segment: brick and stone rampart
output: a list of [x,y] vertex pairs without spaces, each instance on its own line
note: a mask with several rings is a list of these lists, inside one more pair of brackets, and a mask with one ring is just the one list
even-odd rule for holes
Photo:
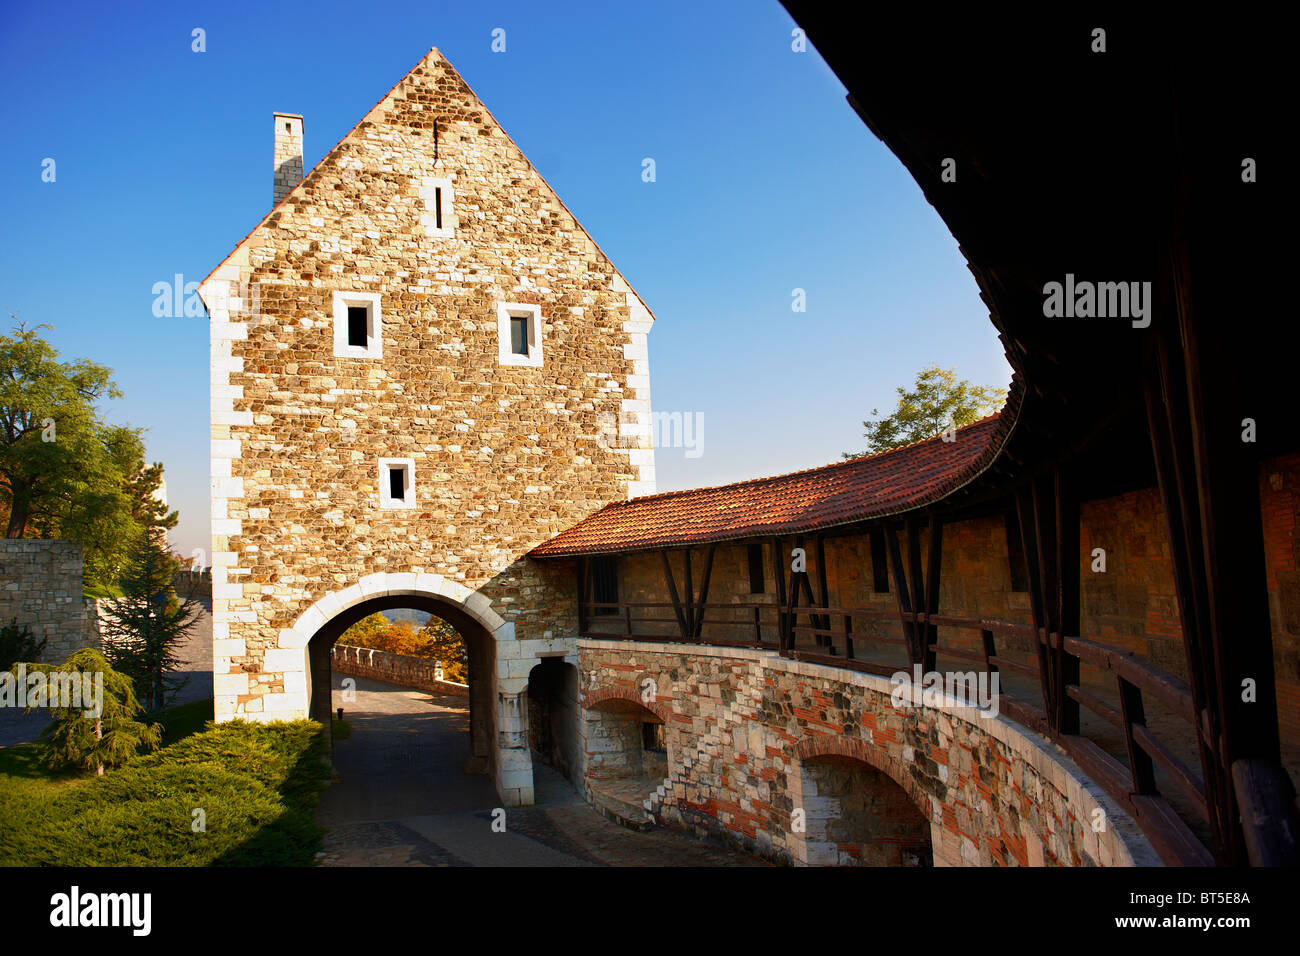
[[[608,723],[614,699],[630,719],[663,720],[667,747],[667,778],[645,796],[656,821],[722,839],[783,863],[825,863],[869,860],[888,849],[889,839],[872,848],[835,829],[854,817],[878,820],[891,829],[894,853],[917,857],[915,820],[890,789],[873,786],[871,799],[851,803],[851,789],[835,793],[837,766],[868,767],[889,780],[927,822],[935,865],[1159,865],[1156,856],[1129,817],[1058,748],[1000,716],[987,718],[949,698],[935,705],[894,709],[888,679],[786,659],[767,651],[638,642],[584,639],[579,641],[589,786],[610,769],[618,773],[617,737],[595,735]],[[641,695],[652,685],[655,697],[647,704]],[[796,811],[802,811],[802,832],[795,827]]]

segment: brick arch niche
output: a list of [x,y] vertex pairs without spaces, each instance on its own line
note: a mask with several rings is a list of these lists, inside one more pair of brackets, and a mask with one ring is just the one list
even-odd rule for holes
[[646,796],[663,781],[672,762],[671,737],[664,733],[664,750],[660,752],[647,748],[645,724],[666,726],[671,717],[671,708],[653,699],[643,699],[641,692],[628,686],[590,690],[583,697],[583,734],[586,752],[586,776],[589,781],[644,779],[647,783]]
[[802,831],[792,827],[792,848],[798,864],[819,866],[933,866],[929,801],[909,778],[900,783],[890,759],[859,739],[820,735],[800,741],[794,749],[790,785],[793,811],[802,811]]

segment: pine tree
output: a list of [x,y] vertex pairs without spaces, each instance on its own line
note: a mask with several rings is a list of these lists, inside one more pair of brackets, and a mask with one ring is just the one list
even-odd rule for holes
[[93,770],[101,776],[105,768],[123,766],[142,749],[155,750],[161,742],[161,724],[146,724],[135,719],[142,709],[135,695],[130,679],[114,670],[98,651],[87,648],[75,652],[59,667],[27,663],[27,672],[76,672],[90,675],[92,683],[102,674],[102,692],[98,716],[86,716],[91,704],[84,697],[79,707],[51,707],[53,721],[42,734],[50,767],[74,766]]
[[182,686],[184,681],[170,676],[180,664],[175,649],[198,622],[201,612],[201,603],[191,598],[180,599],[172,587],[172,579],[180,564],[156,543],[146,538],[137,543],[120,584],[124,597],[104,602],[102,624],[106,652],[114,667],[130,678],[140,699],[153,711],[161,710],[168,696]]

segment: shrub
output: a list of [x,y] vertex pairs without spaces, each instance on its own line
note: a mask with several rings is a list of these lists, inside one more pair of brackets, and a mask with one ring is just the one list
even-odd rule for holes
[[[97,779],[37,796],[24,794],[0,804],[0,865],[96,866],[312,865],[323,831],[314,821],[314,808],[320,792],[328,783],[327,747],[320,724],[305,720],[262,725],[236,721],[213,726]],[[195,810],[203,810],[204,828],[197,828]]]

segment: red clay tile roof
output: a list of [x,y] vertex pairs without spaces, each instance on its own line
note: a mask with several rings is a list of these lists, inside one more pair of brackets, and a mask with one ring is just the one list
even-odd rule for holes
[[1000,449],[1015,418],[1014,400],[1003,411],[957,430],[955,441],[947,442],[938,436],[885,452],[802,471],[708,488],[669,492],[609,505],[529,552],[534,557],[553,557],[641,550],[810,531],[905,511],[940,499],[982,472]]

